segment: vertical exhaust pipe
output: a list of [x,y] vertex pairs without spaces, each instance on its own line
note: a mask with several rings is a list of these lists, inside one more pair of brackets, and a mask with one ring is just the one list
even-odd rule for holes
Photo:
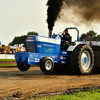
[[52,30],[49,30],[49,37],[52,38]]

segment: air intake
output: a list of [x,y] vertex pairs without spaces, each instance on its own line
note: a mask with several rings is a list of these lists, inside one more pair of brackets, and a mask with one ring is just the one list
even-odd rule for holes
[[28,38],[27,36],[26,42],[26,46],[27,52],[35,52],[35,47],[34,42],[34,38],[29,36]]

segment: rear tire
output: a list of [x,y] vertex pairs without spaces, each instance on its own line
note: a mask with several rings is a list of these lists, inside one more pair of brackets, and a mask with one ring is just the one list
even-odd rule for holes
[[30,67],[30,65],[27,65],[17,64],[18,69],[21,71],[27,71]]
[[47,57],[45,57],[41,59],[40,62],[40,66],[41,72],[42,70],[45,74],[49,74],[53,72],[54,68],[54,63],[52,59],[53,58]]
[[88,74],[92,73],[93,68],[94,64],[94,55],[91,47],[87,45],[85,45],[81,44],[83,45],[78,45],[74,50],[74,51],[70,53],[69,58],[69,67],[72,73],[75,74]]

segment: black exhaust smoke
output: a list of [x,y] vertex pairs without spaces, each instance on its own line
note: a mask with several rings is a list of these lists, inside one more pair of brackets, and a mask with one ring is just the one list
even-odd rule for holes
[[[72,22],[76,22],[78,24],[82,24],[83,23],[87,25],[87,24],[92,25],[90,24],[94,23],[92,24],[97,23],[100,21],[100,0],[64,0],[65,2],[65,10],[66,11],[62,12],[62,17],[64,13],[66,16],[65,12],[66,13],[70,15],[68,17],[64,16],[66,17],[65,20],[63,19],[65,18],[61,18],[65,21],[67,21],[67,24],[70,20]],[[67,18],[71,15],[74,15],[74,18],[73,19]],[[78,22],[75,21],[76,19],[77,21]],[[70,11],[69,13],[67,12]]]
[[47,13],[47,20],[49,32],[49,37],[52,37],[52,33],[53,27],[55,23],[55,22],[57,19],[61,10],[63,4],[63,0],[48,0],[47,5],[48,6]]
[[[76,25],[80,25],[82,24],[89,25],[100,22],[100,0],[48,0],[47,3],[48,8],[47,11],[47,18],[48,28],[49,30],[53,30],[53,25],[54,27],[55,22],[57,19],[58,18],[62,17],[62,22],[70,23],[70,22],[75,24]],[[62,7],[66,10],[62,10],[61,14],[60,12],[62,8]],[[53,33],[51,32],[49,32],[49,34]],[[48,35],[51,36],[52,36],[52,35]]]

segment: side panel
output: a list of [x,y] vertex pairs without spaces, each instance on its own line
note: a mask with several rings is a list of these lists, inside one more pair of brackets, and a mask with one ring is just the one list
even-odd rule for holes
[[36,53],[40,53],[53,54],[59,54],[60,52],[60,45],[56,44],[54,44],[43,42],[35,41],[35,47]]
[[54,39],[45,37],[35,36],[34,35],[34,39],[35,45],[36,53],[42,53],[55,54],[60,54],[60,44],[61,40],[59,39]]
[[67,55],[68,57],[67,51],[63,51],[62,50],[61,55],[55,54],[46,54],[36,53],[24,52],[26,53],[19,52],[15,53],[15,58],[17,63],[22,64],[36,65],[40,65],[40,61],[43,57],[47,57],[47,56],[52,58],[55,64],[56,63],[63,64],[67,64],[68,63],[67,60]]
[[20,64],[24,64],[35,65],[39,65],[40,64],[40,60],[44,57],[48,56],[52,58],[54,62],[55,63],[59,63],[59,57],[60,59],[59,55],[55,54],[56,55],[48,54],[34,53],[25,52],[25,53],[20,52],[16,52],[15,55],[16,62]]
[[33,53],[28,53],[29,57],[28,55],[28,64],[31,65],[40,65],[40,60],[44,57],[51,57],[53,59],[54,63],[65,64],[69,63],[67,61],[67,57],[68,55],[66,51],[62,51],[61,55],[53,54],[47,54]]

